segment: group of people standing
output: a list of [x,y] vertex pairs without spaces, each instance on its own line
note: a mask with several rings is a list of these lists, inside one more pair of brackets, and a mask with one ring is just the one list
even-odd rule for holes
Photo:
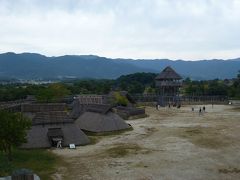
[[[203,113],[206,111],[206,107],[204,106],[202,107],[200,107],[199,110],[199,115],[203,115],[201,114]],[[194,112],[194,107],[192,107],[192,111]]]

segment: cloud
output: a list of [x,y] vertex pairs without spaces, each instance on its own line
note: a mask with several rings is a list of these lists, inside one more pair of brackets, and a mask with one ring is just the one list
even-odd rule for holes
[[240,1],[236,0],[195,0],[193,1],[185,0],[92,0],[18,0],[0,0],[0,52],[12,51],[17,52],[36,52],[48,55],[79,54],[93,54],[115,58],[119,57],[130,58],[156,58],[189,59],[232,58],[240,56],[240,45],[239,41],[240,37],[239,33],[240,29]]

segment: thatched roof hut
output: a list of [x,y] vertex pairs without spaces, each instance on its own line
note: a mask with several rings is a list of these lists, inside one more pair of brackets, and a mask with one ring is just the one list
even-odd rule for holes
[[63,146],[68,146],[69,144],[82,145],[88,144],[90,142],[88,138],[76,125],[72,123],[68,123],[68,124],[45,125],[40,125],[32,126],[31,130],[29,130],[27,137],[27,143],[23,144],[22,147],[25,148],[48,148],[53,146],[50,140],[49,141],[49,137],[54,137],[47,133],[52,130],[50,129],[56,128],[61,129],[60,131],[62,132],[63,136]]
[[178,73],[169,66],[168,66],[154,79],[159,80],[167,80],[171,79],[178,80],[182,79],[182,78]]
[[93,132],[99,133],[102,132],[108,132],[122,130],[130,128],[130,125],[125,122],[121,117],[116,114],[112,112],[110,107],[107,109],[102,109],[102,112],[99,107],[98,112],[96,111],[97,107],[94,108],[90,108],[78,118],[75,122],[76,125],[83,130]]
[[72,119],[70,119],[66,112],[61,112],[55,111],[57,112],[38,112],[32,120],[32,128],[28,131],[27,138],[27,143],[23,144],[22,147],[25,148],[48,148],[54,146],[55,146],[54,142],[57,138],[61,140],[63,146],[68,146],[69,144],[82,145],[88,144],[90,142],[88,138],[77,125],[74,124]]

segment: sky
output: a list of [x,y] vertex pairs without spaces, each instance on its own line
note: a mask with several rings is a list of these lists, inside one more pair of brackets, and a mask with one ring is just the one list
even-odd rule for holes
[[90,54],[114,58],[153,59],[159,59],[166,58],[175,60],[180,59],[189,60],[212,59],[227,59],[240,57],[240,0],[0,0],[0,53],[9,52],[14,52],[18,53],[27,52],[40,53],[49,56],[58,56],[67,54],[72,55],[85,55]]

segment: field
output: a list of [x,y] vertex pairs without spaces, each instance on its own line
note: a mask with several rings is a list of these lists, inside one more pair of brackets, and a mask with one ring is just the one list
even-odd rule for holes
[[162,179],[170,180],[175,179],[191,180],[196,179],[240,179],[240,108],[224,105],[207,105],[206,112],[201,115],[198,114],[199,106],[195,106],[195,112],[192,112],[190,106],[185,106],[180,109],[172,108],[161,108],[159,111],[151,107],[146,107],[146,111],[149,117],[127,121],[133,126],[133,130],[114,135],[94,137],[95,144],[77,147],[77,150],[70,150],[66,148],[61,150],[52,150],[52,152],[63,158],[69,166],[59,166],[56,173],[51,176],[55,179],[131,179],[135,180]]

